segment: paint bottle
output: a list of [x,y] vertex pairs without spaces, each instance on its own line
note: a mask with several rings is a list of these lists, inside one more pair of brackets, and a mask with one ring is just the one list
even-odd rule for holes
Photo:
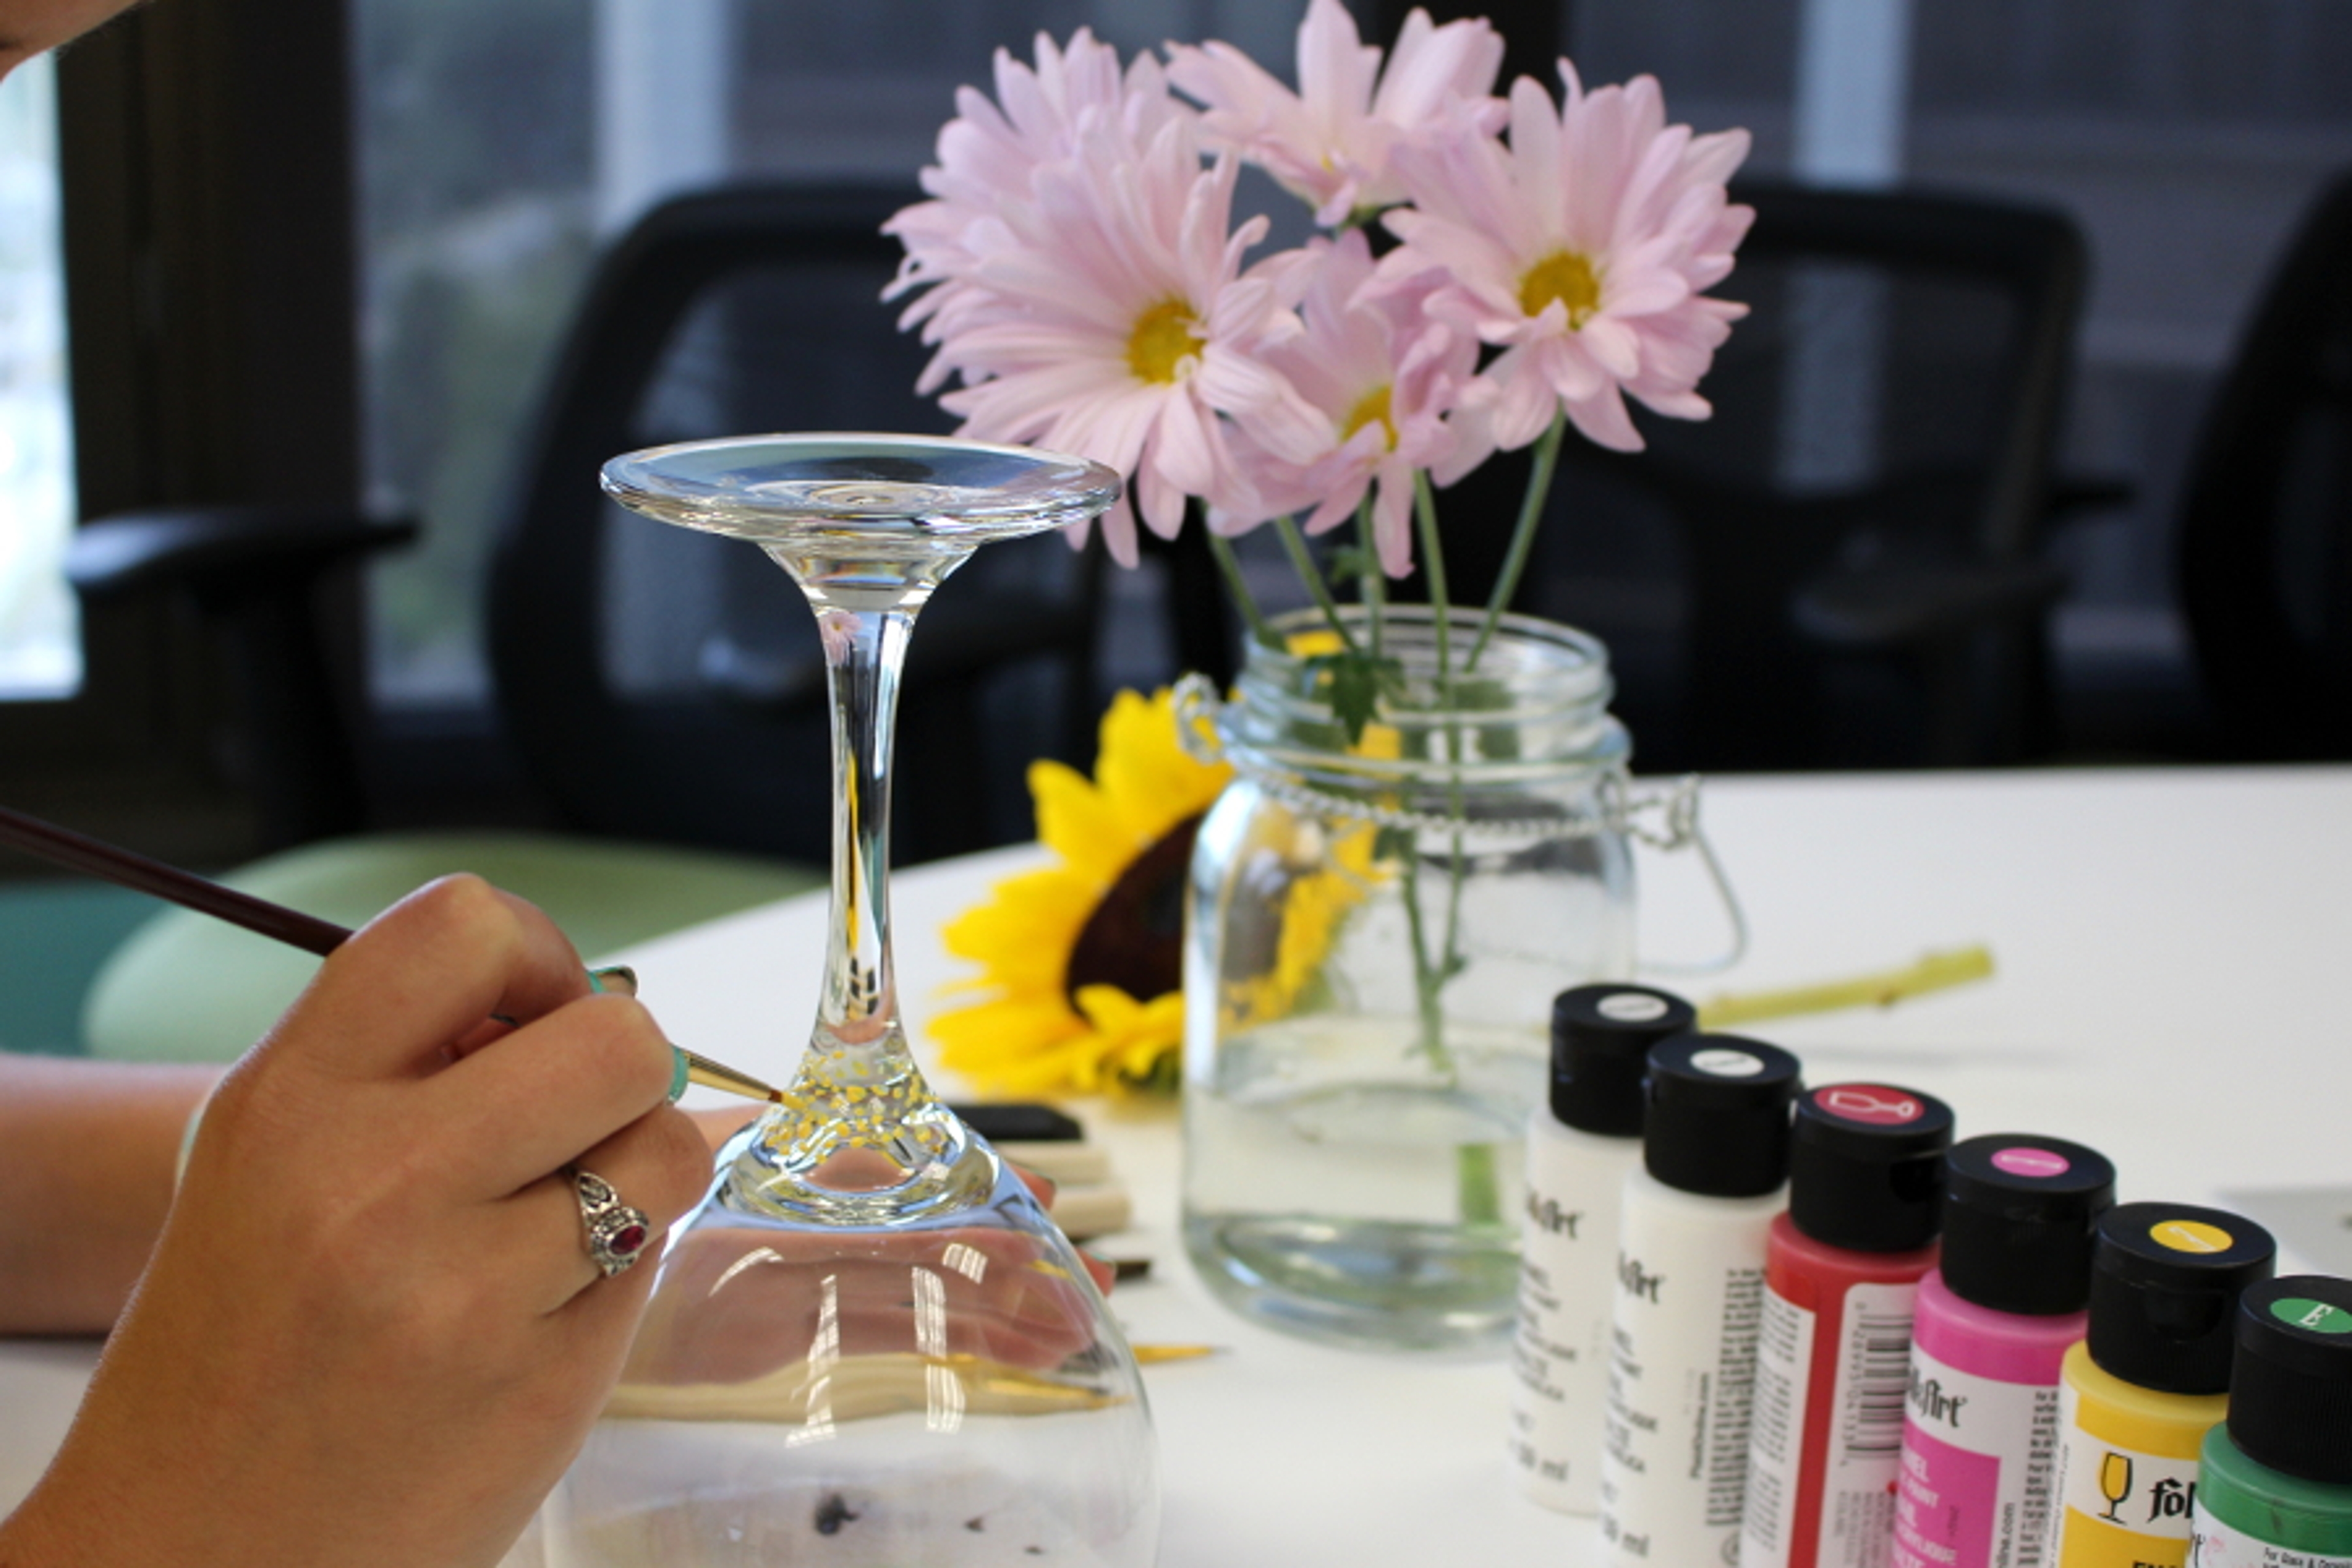
[[1532,1114],[1527,1142],[1526,1210],[1508,1447],[1524,1490],[1536,1501],[1561,1511],[1591,1515],[1599,1506],[1599,1468],[1620,1205],[1626,1177],[1641,1164],[1646,1057],[1653,1044],[1696,1028],[1696,1012],[1685,1000],[1664,992],[1627,984],[1575,986],[1555,998],[1551,1026],[1551,1072],[1549,1103]]
[[2251,1286],[2239,1298],[2228,1421],[2206,1436],[2194,1508],[2194,1537],[2189,1561],[2200,1568],[2352,1568],[2352,1281],[2316,1276],[2289,1276]]
[[1643,1166],[1627,1177],[1620,1219],[1601,1482],[1601,1525],[1612,1563],[1705,1568],[1735,1563],[1746,1472],[1750,1405],[1769,1226],[1785,1204],[1791,1104],[1799,1092],[1800,1063],[1783,1049],[1738,1037],[1693,1033],[1662,1042],[1649,1051]]
[[1793,1127],[1788,1212],[1771,1222],[1740,1553],[1741,1568],[1839,1568],[1882,1563],[1892,1529],[1914,1310],[1919,1281],[1936,1264],[1943,1160],[1952,1140],[1953,1114],[1941,1101],[1912,1090],[1877,1084],[1839,1084],[1807,1091],[1800,1100]]
[[2095,1227],[2086,1338],[2067,1352],[2063,1367],[2051,1561],[2061,1568],[2181,1568],[2189,1550],[2199,1456],[2206,1435],[2227,1413],[2236,1309],[2242,1291],[2272,1276],[2276,1245],[2263,1227],[2232,1214],[2184,1205],[2144,1202],[2110,1208]]
[[2054,1139],[2005,1133],[1964,1141],[1946,1155],[1941,1262],[1920,1281],[1889,1563],[1895,1568],[2042,1568],[2046,1560],[2061,1372],[2065,1352],[2085,1333],[2093,1226],[2113,1202],[2114,1167],[2089,1148]]

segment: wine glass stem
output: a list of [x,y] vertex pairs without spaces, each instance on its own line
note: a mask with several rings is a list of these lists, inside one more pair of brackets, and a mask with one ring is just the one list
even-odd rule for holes
[[845,1047],[871,1047],[896,1037],[897,1004],[890,938],[887,891],[892,756],[898,689],[914,615],[906,605],[866,611],[834,605],[818,609],[831,702],[834,853],[828,959],[818,1026]]

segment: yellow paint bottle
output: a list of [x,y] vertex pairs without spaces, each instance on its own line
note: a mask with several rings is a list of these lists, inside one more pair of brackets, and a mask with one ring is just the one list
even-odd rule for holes
[[2111,1208],[2096,1225],[2087,1336],[2064,1356],[2051,1514],[2052,1547],[2042,1560],[2055,1568],[2181,1568],[2188,1558],[2200,1452],[2206,1433],[2226,1417],[2236,1301],[2245,1288],[2271,1277],[2275,1264],[2275,1243],[2261,1226],[2234,1215],[2183,1205],[2142,1203]]

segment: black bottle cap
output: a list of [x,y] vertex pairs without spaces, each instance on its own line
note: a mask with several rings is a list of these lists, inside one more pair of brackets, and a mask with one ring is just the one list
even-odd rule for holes
[[2098,1367],[2126,1383],[2164,1393],[2207,1395],[2229,1391],[2237,1301],[2244,1289],[2271,1277],[2275,1268],[2275,1242],[2263,1227],[2224,1211],[2169,1203],[2137,1203],[2110,1208],[2096,1223],[2092,1262],[2086,1352]]
[[2352,1281],[2320,1276],[2289,1276],[2249,1285],[2239,1299],[2228,1423],[2229,1436],[2249,1458],[2285,1475],[2317,1483],[2352,1484]]
[[1941,1270],[1945,1284],[1962,1300],[1992,1310],[2029,1315],[2058,1315],[2083,1310],[2088,1301],[2092,1232],[2097,1218],[2113,1205],[2115,1174],[2111,1163],[2093,1150],[2067,1142],[2025,1134],[1994,1134],[1961,1142],[1946,1154]]
[[1801,1064],[1792,1054],[1770,1045],[1726,1035],[1684,1034],[1653,1046],[1647,1058],[1647,1117],[1643,1144],[1644,1164],[1651,1176],[1675,1189],[1705,1195],[1737,1197],[1769,1194],[1788,1179],[1790,1105],[1800,1089]]
[[1625,984],[1593,984],[1561,992],[1554,1000],[1551,1020],[1551,1069],[1549,1102],[1554,1117],[1564,1125],[1606,1136],[1640,1137],[1644,1122],[1643,1079],[1649,1047],[1659,1040],[1696,1028],[1696,1012],[1687,1001],[1664,991]]
[[1885,1085],[1858,1083],[1833,1085],[1808,1091],[1798,1100],[1790,1164],[1790,1220],[1804,1236],[1828,1246],[1869,1252],[1900,1252],[1925,1247],[1938,1231],[1944,1154],[1953,1142],[1954,1116],[1944,1102],[1916,1091]]

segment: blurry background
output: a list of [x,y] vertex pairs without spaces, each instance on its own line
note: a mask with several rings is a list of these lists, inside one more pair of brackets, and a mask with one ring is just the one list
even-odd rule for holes
[[[986,83],[992,51],[1087,25],[1124,49],[1223,37],[1286,75],[1296,10],[1262,0],[165,0],[0,89],[0,799],[194,863],[233,863],[257,843],[235,706],[192,617],[158,603],[78,617],[57,562],[73,517],[196,501],[353,502],[422,521],[421,543],[373,562],[324,606],[362,754],[372,823],[530,824],[548,813],[500,735],[483,647],[483,582],[523,424],[600,247],[661,196],[734,178],[913,181],[961,83]],[[2171,526],[2179,485],[2209,395],[2281,247],[2331,173],[2352,164],[2352,7],[2319,0],[1571,0],[1437,9],[1493,16],[1526,70],[1566,49],[1591,84],[1655,72],[1674,120],[1755,132],[1751,172],[1865,189],[1919,188],[2044,203],[2069,214],[2087,240],[2092,271],[2063,426],[2060,468],[2100,486],[2112,502],[2065,517],[2049,542],[2068,583],[2049,626],[2055,718],[2030,761],[2198,761],[2220,754],[2173,599]],[[1615,647],[1640,763],[1707,763],[1671,691],[1689,607],[1671,533],[1631,518],[1567,507],[1548,538],[1538,608],[1591,626]],[[639,572],[610,614],[621,683],[646,692],[709,678],[709,650],[676,640],[699,602]],[[1162,562],[1110,576],[1093,696],[1174,674]],[[1015,765],[992,785],[989,837],[1026,832]],[[1368,35],[1389,37],[1404,6],[1358,0]],[[1270,595],[1286,594],[1278,567],[1259,559]]]

